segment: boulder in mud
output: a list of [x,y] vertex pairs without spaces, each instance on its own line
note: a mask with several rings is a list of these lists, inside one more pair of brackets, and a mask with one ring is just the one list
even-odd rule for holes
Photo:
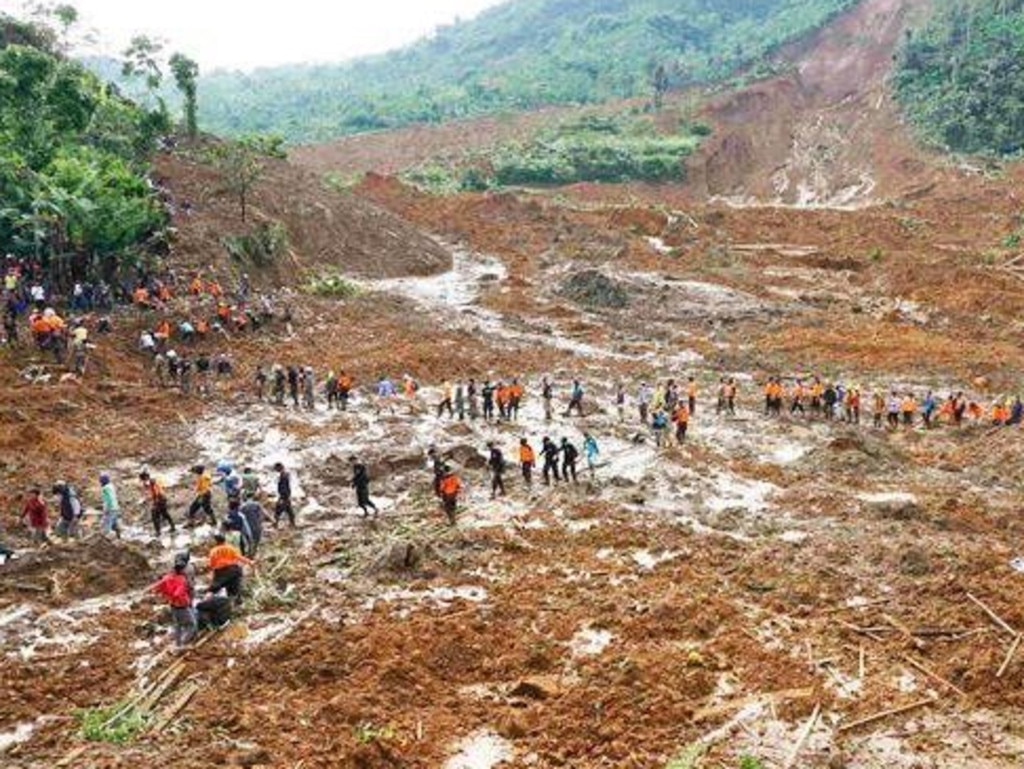
[[473,470],[478,470],[485,469],[487,465],[487,457],[482,454],[480,450],[473,446],[464,444],[456,446],[451,449],[444,452],[446,457],[449,457],[462,468]]
[[597,309],[623,309],[629,305],[629,294],[624,286],[598,271],[594,270],[585,270],[571,275],[562,285],[558,293],[577,304],[585,307]]
[[423,549],[414,542],[406,541],[390,542],[384,551],[370,566],[368,570],[370,574],[389,573],[401,573],[415,571],[423,562]]

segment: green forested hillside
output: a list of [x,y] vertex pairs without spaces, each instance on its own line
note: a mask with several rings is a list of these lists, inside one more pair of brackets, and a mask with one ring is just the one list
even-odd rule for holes
[[908,116],[927,139],[954,151],[1008,154],[1020,152],[1024,145],[1024,0],[950,0],[937,6],[938,10],[926,26],[909,34],[900,55],[895,81],[896,90]]
[[60,55],[54,34],[43,26],[24,23],[0,13],[0,252],[35,259],[44,271],[59,267],[60,274],[98,272],[111,276],[119,265],[139,254],[135,249],[164,224],[164,214],[146,177],[148,158],[158,135],[170,128],[165,114],[143,110],[122,97],[79,64]]
[[435,36],[398,51],[341,65],[277,67],[249,73],[214,73],[201,79],[200,114],[204,129],[230,134],[261,132],[280,133],[291,141],[321,140],[342,134],[556,103],[585,103],[652,93],[654,74],[661,66],[665,86],[722,77],[754,62],[783,43],[814,29],[858,0],[511,0],[469,21],[437,29]]

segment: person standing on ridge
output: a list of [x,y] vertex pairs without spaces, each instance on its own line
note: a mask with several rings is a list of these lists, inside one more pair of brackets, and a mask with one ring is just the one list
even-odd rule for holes
[[277,486],[277,501],[275,505],[274,516],[275,528],[279,525],[282,517],[287,517],[291,528],[295,528],[296,524],[294,511],[292,503],[292,495],[291,476],[280,461],[273,465],[274,471],[278,473]]
[[528,487],[532,485],[532,476],[536,461],[536,456],[534,450],[525,437],[520,439],[519,456],[523,479]]

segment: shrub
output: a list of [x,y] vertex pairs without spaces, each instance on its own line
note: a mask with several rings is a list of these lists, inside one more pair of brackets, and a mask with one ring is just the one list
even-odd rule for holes
[[290,244],[287,228],[281,222],[260,222],[249,233],[236,236],[225,236],[221,241],[231,257],[237,261],[250,263],[259,267],[265,267],[274,263],[287,252]]
[[324,274],[312,279],[307,286],[307,291],[318,296],[340,299],[352,298],[362,293],[361,287],[356,283],[339,274]]

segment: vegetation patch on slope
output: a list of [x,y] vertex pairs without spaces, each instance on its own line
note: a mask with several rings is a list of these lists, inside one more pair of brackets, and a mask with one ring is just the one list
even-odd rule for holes
[[909,34],[900,54],[895,81],[895,89],[908,117],[925,138],[952,151],[975,153],[1015,154],[1024,147],[1024,0],[973,0],[972,2],[943,5],[922,29]]

